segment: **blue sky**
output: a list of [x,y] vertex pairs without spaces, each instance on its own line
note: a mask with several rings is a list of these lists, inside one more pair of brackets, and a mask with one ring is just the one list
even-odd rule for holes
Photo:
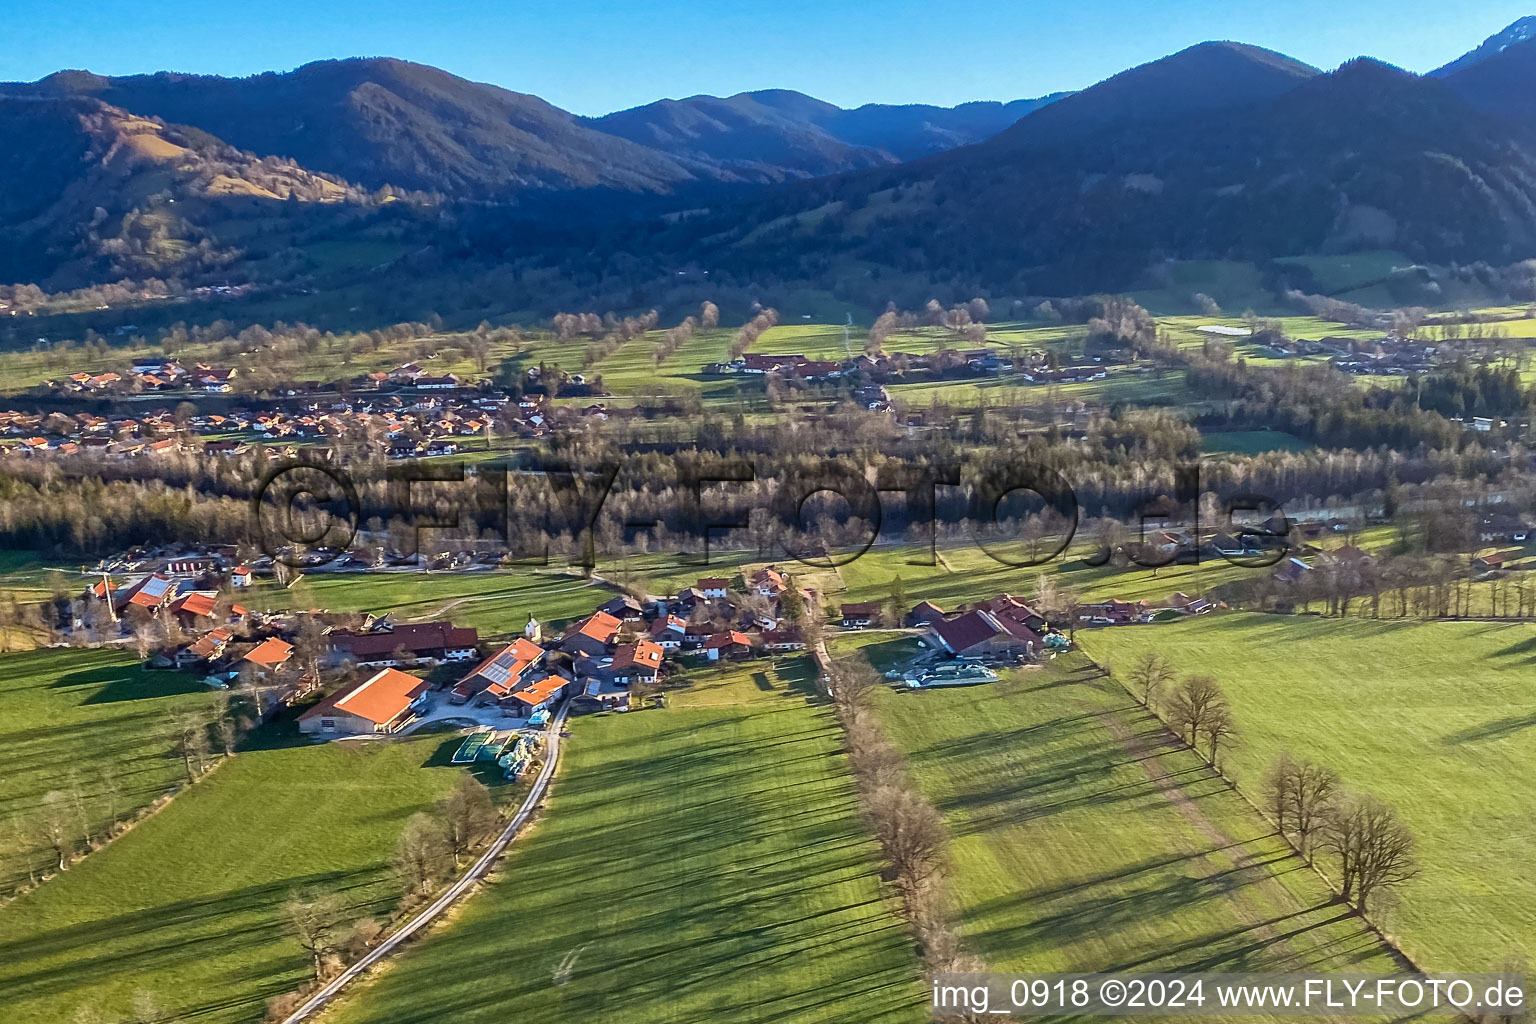
[[703,3],[669,0],[621,3],[574,0],[470,3],[463,0],[266,0],[236,4],[162,0],[7,0],[0,43],[0,80],[32,80],[64,66],[120,75],[166,69],[235,75],[290,68],[318,58],[383,54],[436,65],[459,75],[538,95],[578,113],[597,114],[661,98],[772,87],[794,88],[848,107],[865,102],[961,102],[971,99],[1010,99],[1081,87],[1204,39],[1234,39],[1270,47],[1325,68],[1364,53],[1418,72],[1443,64],[1523,15],[1536,13],[1536,0],[1434,0],[926,0],[785,0]]

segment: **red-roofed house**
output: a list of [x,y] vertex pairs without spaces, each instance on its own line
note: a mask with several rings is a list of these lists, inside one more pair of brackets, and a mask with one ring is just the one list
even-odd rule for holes
[[739,631],[731,630],[713,635],[706,641],[704,648],[707,661],[717,661],[723,658],[730,659],[743,657],[751,653],[751,640],[749,636]]
[[621,625],[620,620],[604,612],[598,611],[568,628],[561,642],[561,649],[573,655],[584,654],[595,657],[606,653]]
[[131,609],[138,609],[146,613],[152,613],[175,598],[175,585],[171,579],[159,574],[155,574],[117,591],[115,601],[119,613]]
[[870,626],[882,616],[882,604],[878,602],[867,602],[865,603],[845,604],[841,605],[842,624],[844,628],[862,628]]
[[643,640],[636,643],[621,645],[615,652],[609,671],[610,678],[615,682],[627,685],[634,682],[654,682],[663,659],[663,650],[658,644],[648,640]]
[[211,624],[216,616],[218,597],[217,592],[207,591],[194,591],[186,594],[171,603],[171,610],[177,617],[184,628],[192,629]]
[[548,676],[509,696],[506,702],[521,717],[530,717],[539,711],[547,709],[557,702],[564,692],[567,681],[557,676]]
[[1001,618],[988,611],[977,609],[952,619],[939,621],[929,626],[930,635],[942,649],[954,655],[962,655],[974,657],[1025,654],[1032,655],[1043,648],[1043,638],[1021,622]]
[[687,624],[683,619],[675,615],[669,615],[655,619],[649,627],[651,640],[657,644],[665,651],[679,649],[687,632]]
[[345,687],[302,714],[299,719],[299,730],[306,735],[363,735],[395,733],[411,721],[424,704],[431,684],[396,669],[386,668],[360,683]]
[[693,589],[701,596],[707,599],[722,599],[728,595],[730,587],[730,581],[722,578],[700,578]]
[[462,704],[481,694],[496,700],[504,699],[527,683],[532,669],[542,661],[546,653],[542,648],[523,637],[519,637],[483,661],[450,691],[450,703]]
[[245,655],[243,661],[248,662],[264,672],[274,672],[287,663],[293,654],[293,647],[283,640],[273,637],[265,640]]

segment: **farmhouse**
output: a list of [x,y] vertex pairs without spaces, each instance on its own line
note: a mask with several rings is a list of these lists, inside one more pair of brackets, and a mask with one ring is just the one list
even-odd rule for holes
[[293,647],[283,640],[273,637],[265,640],[245,655],[243,661],[252,664],[261,673],[272,673],[278,670],[289,661],[293,654]]
[[546,652],[538,646],[525,638],[519,637],[482,662],[450,691],[450,703],[462,704],[482,693],[499,700],[505,698],[528,681],[531,670],[543,660]]
[[300,732],[307,735],[341,735],[350,736],[394,733],[409,723],[423,706],[430,686],[427,682],[393,668],[385,668],[362,682],[345,687],[302,714],[299,719]]
[[1152,611],[1145,601],[1132,603],[1112,599],[1102,602],[1082,605],[1079,609],[1079,622],[1091,625],[1121,625],[1139,623],[1146,623],[1152,621]]
[[878,602],[867,602],[865,603],[845,604],[841,605],[842,624],[843,628],[862,628],[870,626],[878,620],[882,613],[882,605]]
[[700,578],[693,589],[702,597],[706,599],[723,599],[728,595],[730,587],[729,580],[720,578]]
[[363,665],[376,666],[398,666],[404,662],[471,660],[478,652],[478,633],[476,629],[455,627],[448,621],[414,624],[390,625],[361,632],[342,630],[333,631],[328,637],[330,649]]
[[744,633],[733,630],[712,635],[705,643],[705,655],[708,661],[717,661],[723,659],[735,659],[747,656],[751,653],[751,639]]
[[637,643],[621,645],[615,652],[609,671],[610,677],[614,682],[627,685],[636,682],[654,682],[663,658],[663,649],[656,643],[643,639]]
[[943,650],[956,656],[987,657],[1012,657],[1020,655],[1031,656],[1043,647],[1043,638],[1021,622],[999,617],[990,612],[978,609],[949,620],[933,623],[929,628],[930,638]]
[[681,647],[687,631],[687,623],[676,615],[667,615],[655,619],[649,627],[650,639],[665,651],[675,651]]
[[776,652],[798,651],[806,648],[805,640],[798,629],[790,628],[781,630],[765,630],[761,635],[761,640],[765,651]]

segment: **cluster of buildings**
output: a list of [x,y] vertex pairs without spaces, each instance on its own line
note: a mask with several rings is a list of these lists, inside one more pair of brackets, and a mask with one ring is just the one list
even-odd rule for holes
[[331,396],[294,403],[294,408],[197,413],[179,418],[165,408],[138,414],[52,413],[0,410],[0,449],[32,455],[64,455],[92,453],[121,458],[199,450],[212,455],[242,454],[254,445],[298,445],[342,440],[367,446],[398,460],[457,453],[468,440],[493,434],[535,438],[584,419],[607,417],[606,407],[597,403],[584,408],[556,407],[530,396],[514,401],[504,394],[489,393]]
[[202,363],[186,367],[176,358],[148,358],[135,359],[126,375],[108,371],[96,374],[76,373],[58,381],[47,382],[45,386],[64,394],[134,395],[160,393],[188,393],[227,394],[233,391],[238,369]]
[[360,629],[333,628],[325,636],[329,655],[374,672],[333,694],[300,716],[300,730],[325,737],[396,733],[429,708],[430,684],[403,670],[411,666],[462,663],[469,667],[445,692],[449,705],[499,708],[504,716],[541,724],[560,700],[570,699],[573,710],[628,710],[633,695],[657,684],[666,670],[668,656],[688,655],[710,662],[747,658],[757,651],[796,651],[806,646],[794,630],[779,628],[778,602],[793,584],[785,574],[770,565],[751,574],[740,592],[725,578],[704,578],[675,596],[642,602],[626,595],[616,596],[559,632],[546,635],[543,625],[530,615],[521,635],[485,653],[475,630],[441,622],[396,625],[385,619],[368,621]]

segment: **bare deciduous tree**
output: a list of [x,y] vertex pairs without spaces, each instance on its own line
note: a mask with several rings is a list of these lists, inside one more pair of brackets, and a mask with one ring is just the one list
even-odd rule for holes
[[294,893],[283,905],[283,910],[293,934],[300,946],[310,955],[314,972],[317,979],[323,975],[325,958],[336,946],[346,908],[341,898],[335,894],[312,891],[307,893]]
[[434,882],[445,873],[451,861],[451,854],[444,836],[441,824],[425,813],[418,813],[409,819],[397,845],[393,859],[393,866],[410,893],[424,893],[430,890]]
[[1172,662],[1164,656],[1156,652],[1148,651],[1139,659],[1130,672],[1130,682],[1136,698],[1144,707],[1151,708],[1156,704],[1162,692],[1173,680],[1176,674]]
[[456,865],[462,858],[491,827],[495,820],[495,810],[488,789],[472,776],[464,774],[447,796],[438,804],[442,823],[442,836]]
[[1414,837],[1390,806],[1371,796],[1352,795],[1344,798],[1329,816],[1321,842],[1338,857],[1341,895],[1364,911],[1370,907],[1372,898],[1382,890],[1394,888],[1418,875]]

